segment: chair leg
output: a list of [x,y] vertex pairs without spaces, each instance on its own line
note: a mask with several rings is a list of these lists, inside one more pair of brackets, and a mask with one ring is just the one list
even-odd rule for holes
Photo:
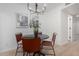
[[35,56],[36,52],[35,53],[34,51],[33,56]]
[[39,57],[41,55],[45,56],[45,54],[41,52],[39,52]]
[[54,48],[53,47],[54,56],[56,56]]
[[25,56],[25,52],[23,52],[23,56]]
[[41,52],[40,51],[36,52],[35,51],[33,55],[34,57],[36,53],[40,56],[43,55],[44,56],[46,55]]
[[30,56],[30,53],[27,52],[27,56]]

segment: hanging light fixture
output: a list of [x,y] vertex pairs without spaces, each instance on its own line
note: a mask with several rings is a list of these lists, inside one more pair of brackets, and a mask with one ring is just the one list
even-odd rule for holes
[[34,13],[39,14],[44,13],[46,9],[46,4],[44,3],[27,3],[27,8],[30,12],[36,14]]
[[30,24],[30,28],[34,26],[37,26],[37,24],[35,24],[38,20],[40,14],[43,14],[46,10],[46,4],[44,3],[27,3],[27,8],[30,13],[29,12],[30,16],[30,21],[29,26]]

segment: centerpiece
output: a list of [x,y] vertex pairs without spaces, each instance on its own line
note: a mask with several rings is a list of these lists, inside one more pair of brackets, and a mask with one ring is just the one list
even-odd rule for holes
[[40,25],[38,20],[32,20],[31,25],[30,23],[30,28],[33,28],[35,38],[36,37],[38,37],[38,33],[40,26],[38,25]]

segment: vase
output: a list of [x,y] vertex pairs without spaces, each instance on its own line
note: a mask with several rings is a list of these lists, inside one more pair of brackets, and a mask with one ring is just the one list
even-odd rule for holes
[[34,31],[34,35],[36,39],[38,36],[38,31]]

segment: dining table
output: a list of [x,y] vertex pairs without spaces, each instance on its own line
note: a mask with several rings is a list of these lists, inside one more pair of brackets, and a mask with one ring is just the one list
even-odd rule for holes
[[[38,37],[42,40],[48,39],[50,37],[48,35],[44,34],[38,34]],[[33,34],[29,34],[27,35],[23,35],[24,39],[25,38],[31,39],[35,37]]]
[[[44,40],[49,38],[49,36],[45,34],[38,34],[38,36],[41,40],[41,42]],[[23,35],[23,38],[28,38],[29,40],[33,40],[34,37],[36,37],[32,34],[27,34],[29,35]],[[45,56],[45,54],[41,52],[39,53],[44,56]]]

